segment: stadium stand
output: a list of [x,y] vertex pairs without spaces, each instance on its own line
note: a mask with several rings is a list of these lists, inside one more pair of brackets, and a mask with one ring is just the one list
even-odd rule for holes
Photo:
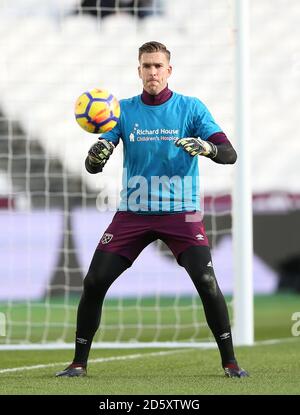
[[[36,140],[49,156],[63,162],[67,171],[81,178],[91,188],[95,187],[95,181],[82,171],[82,159],[93,140],[90,136],[85,140],[82,133],[75,124],[73,118],[73,102],[85,88],[104,85],[120,98],[137,93],[141,89],[136,74],[136,47],[147,39],[154,38],[166,41],[173,53],[176,70],[170,81],[171,88],[200,97],[217,115],[217,119],[231,139],[235,142],[232,112],[232,86],[234,75],[231,68],[233,56],[229,40],[233,36],[231,27],[227,28],[228,39],[220,39],[225,30],[217,30],[227,18],[231,8],[216,6],[216,13],[196,25],[197,17],[193,18],[192,8],[187,6],[185,10],[186,19],[181,15],[181,26],[185,33],[185,44],[177,26],[172,32],[166,29],[163,17],[157,16],[138,23],[131,15],[113,15],[106,18],[100,27],[92,16],[67,16],[58,23],[55,19],[45,16],[18,16],[1,13],[1,70],[1,95],[0,99],[2,110],[6,117],[19,123],[29,139]],[[299,147],[294,131],[298,118],[296,102],[298,96],[294,85],[299,83],[299,74],[282,58],[282,54],[296,54],[296,35],[282,31],[285,26],[280,24],[280,12],[291,15],[296,6],[272,12],[274,25],[267,24],[262,18],[268,13],[269,2],[260,1],[252,9],[252,26],[259,28],[252,36],[252,96],[253,188],[255,193],[276,191],[299,192],[298,178],[292,172],[291,166],[297,166]],[[215,192],[226,191],[228,180],[226,173],[219,174],[219,169],[201,160],[205,167],[207,188]],[[119,155],[111,159],[105,172],[110,176],[120,164],[120,150]],[[289,158],[282,156],[283,137],[289,137]],[[183,9],[171,7],[169,1],[166,13],[178,18]],[[200,44],[212,26],[214,30],[213,42]],[[260,38],[262,33],[266,42],[270,45],[267,56],[261,48]],[[289,107],[286,123],[282,122],[282,105]],[[275,29],[279,40],[276,48],[272,47]],[[73,151],[72,157],[66,156],[71,144]],[[265,157],[271,147],[273,157]],[[220,86],[224,100],[220,101]],[[272,175],[264,173],[272,171]]]

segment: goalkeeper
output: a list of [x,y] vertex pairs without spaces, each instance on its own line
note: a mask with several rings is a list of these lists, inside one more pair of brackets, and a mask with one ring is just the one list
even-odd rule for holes
[[[68,367],[55,375],[61,377],[85,376],[87,372],[87,362],[93,338],[100,324],[102,306],[107,291],[111,285],[134,261],[143,249],[154,240],[161,239],[166,243],[176,258],[179,265],[184,267],[194,284],[203,304],[206,318],[218,346],[225,376],[240,378],[248,376],[247,372],[238,365],[234,351],[230,323],[226,303],[216,280],[209,245],[201,215],[198,163],[198,156],[204,156],[216,163],[225,164],[235,164],[237,155],[229,140],[216,123],[207,108],[200,100],[173,92],[168,87],[167,81],[172,71],[170,63],[170,53],[163,44],[156,42],[147,42],[139,48],[139,75],[143,84],[142,94],[129,99],[121,100],[121,118],[115,128],[101,136],[98,142],[91,147],[85,162],[86,170],[92,174],[101,172],[121,138],[124,146],[124,164],[123,187],[119,209],[101,239],[92,259],[90,267],[84,281],[84,289],[78,308],[74,359]],[[157,177],[167,179],[162,186],[153,186]]]

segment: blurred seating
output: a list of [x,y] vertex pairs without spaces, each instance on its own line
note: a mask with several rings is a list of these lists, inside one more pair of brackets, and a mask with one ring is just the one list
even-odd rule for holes
[[[89,15],[68,15],[58,22],[46,16],[32,16],[0,15],[0,105],[6,118],[19,121],[29,139],[38,140],[50,157],[54,157],[63,162],[66,170],[80,177],[93,188],[99,190],[103,182],[87,174],[83,167],[85,153],[97,137],[80,130],[74,120],[73,110],[75,99],[85,90],[100,86],[110,90],[120,99],[141,93],[141,85],[137,73],[137,48],[146,41],[155,40],[165,42],[171,51],[174,71],[169,83],[170,89],[200,98],[208,106],[218,122],[234,143],[239,139],[234,134],[234,30],[231,7],[220,4],[218,0],[193,2],[186,1],[176,8],[171,0],[166,0],[165,16],[153,16],[139,21],[129,14],[111,15],[100,21]],[[279,10],[270,7],[270,2],[263,0],[251,8],[251,25],[252,29],[251,50],[252,80],[251,123],[253,190],[259,192],[288,189],[292,192],[299,192],[299,182],[296,177],[299,149],[300,145],[293,130],[298,123],[298,98],[300,69],[297,70],[297,40],[299,28],[294,17],[300,15],[300,6],[296,0],[291,0],[289,8],[283,7]],[[233,169],[223,169],[204,160],[200,160],[200,167],[205,176],[205,191],[215,192],[226,191],[231,187]],[[122,155],[119,149],[106,166],[105,173],[113,175],[121,173]],[[288,139],[288,158],[282,149]],[[293,31],[287,30],[286,23],[292,21]],[[266,21],[265,15],[271,15],[273,19]],[[72,147],[72,157],[68,156]]]

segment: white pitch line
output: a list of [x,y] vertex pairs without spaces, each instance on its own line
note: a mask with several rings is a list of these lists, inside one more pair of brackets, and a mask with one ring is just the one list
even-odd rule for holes
[[[178,353],[185,352],[192,349],[179,349],[181,350],[163,351],[159,352],[143,353],[129,355],[119,356],[115,356],[104,358],[90,359],[88,363],[100,363],[114,361],[126,360],[130,360],[142,358],[147,357],[154,357],[161,356],[170,355]],[[32,370],[39,369],[43,369],[52,367],[69,365],[71,362],[58,362],[56,363],[44,364],[28,366],[24,366],[20,367],[3,369],[0,370],[0,374],[5,373],[10,373],[14,372]]]
[[298,340],[299,342],[300,338],[300,337],[287,337],[289,338],[272,339],[264,340],[255,342],[254,345],[254,346],[267,345],[278,344],[282,343],[286,343]]
[[[100,363],[113,361],[130,360],[142,358],[147,357],[153,357],[169,355],[185,352],[193,350],[194,351],[199,349],[196,346],[195,349],[191,348],[167,351],[154,352],[148,353],[143,353],[128,355],[119,356],[115,356],[104,358],[90,359],[88,363]],[[53,363],[37,365],[17,367],[15,368],[0,369],[0,374],[39,369],[49,368],[59,366],[65,366],[71,363],[69,362],[56,362],[58,363]],[[284,343],[297,340],[300,340],[299,338],[293,337],[288,337],[290,338],[272,339],[255,342],[254,346],[245,346],[248,347],[252,347],[264,345],[270,345]],[[215,348],[215,344],[211,342],[211,344],[204,348]]]

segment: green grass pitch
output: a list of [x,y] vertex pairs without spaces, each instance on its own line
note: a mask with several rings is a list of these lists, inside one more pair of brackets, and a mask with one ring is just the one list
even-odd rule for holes
[[[73,350],[7,351],[0,351],[0,395],[12,394],[27,395],[31,394],[98,395],[144,395],[159,394],[171,395],[236,394],[240,395],[263,394],[273,394],[300,395],[300,337],[293,337],[291,333],[293,322],[291,318],[294,312],[300,311],[300,297],[296,295],[259,296],[255,298],[255,335],[256,345],[252,347],[236,347],[236,354],[241,366],[250,371],[250,377],[245,379],[228,379],[223,376],[218,351],[214,349],[197,349],[193,348],[179,349],[95,349],[91,351],[88,378],[54,378],[54,372],[62,369],[72,359]],[[269,339],[278,339],[276,343],[268,343]],[[36,365],[42,365],[38,368],[32,368]]]

